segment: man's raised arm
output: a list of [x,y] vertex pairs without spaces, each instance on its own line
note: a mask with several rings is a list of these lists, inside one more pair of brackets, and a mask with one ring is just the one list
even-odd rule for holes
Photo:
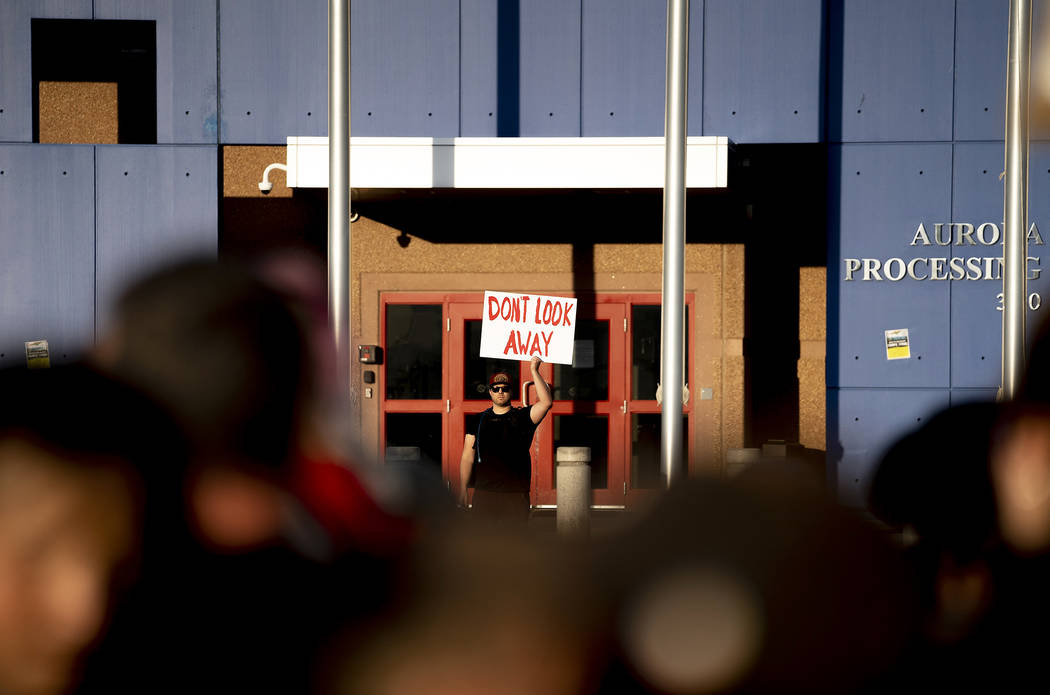
[[539,424],[553,405],[553,400],[549,386],[540,374],[539,367],[543,361],[537,356],[533,356],[530,363],[531,373],[532,379],[536,388],[537,402],[531,406],[530,412],[530,416],[533,423]]

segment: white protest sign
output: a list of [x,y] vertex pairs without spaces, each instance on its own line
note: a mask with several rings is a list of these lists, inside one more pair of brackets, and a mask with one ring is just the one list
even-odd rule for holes
[[572,365],[576,317],[577,298],[571,298],[485,291],[480,357],[529,361],[535,355],[547,362]]

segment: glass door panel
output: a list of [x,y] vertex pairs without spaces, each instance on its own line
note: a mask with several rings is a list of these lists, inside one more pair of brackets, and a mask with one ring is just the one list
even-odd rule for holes
[[386,366],[386,399],[421,400],[442,399],[442,305],[400,304],[387,304],[385,326]]
[[[663,489],[665,485],[660,468],[661,444],[661,413],[631,413],[631,459],[629,485],[632,490],[656,490]],[[683,451],[688,452],[688,418],[683,414]]]
[[609,463],[609,416],[594,414],[553,415],[553,444],[555,453],[559,447],[565,446],[569,447],[586,446],[591,448],[591,489],[606,491],[609,487],[609,477],[608,473]]
[[591,448],[591,471],[592,505],[623,506],[625,497],[624,414],[625,379],[622,368],[626,352],[626,334],[624,330],[625,304],[621,302],[579,304],[572,365],[551,365],[551,384],[554,403],[550,418],[551,422],[541,446],[536,494],[540,504],[556,504],[556,451],[558,446],[585,446]]
[[609,320],[581,319],[577,322],[574,342],[573,361],[571,365],[553,364],[554,376],[553,395],[556,400],[591,401],[608,401],[610,391],[609,382],[610,324]]
[[391,447],[413,447],[418,449],[419,461],[426,466],[439,470],[442,451],[442,413],[387,413],[385,421],[386,445],[388,452]]
[[[656,399],[656,391],[660,378],[661,346],[661,305],[639,297],[630,307],[630,355],[629,360],[630,398],[627,403],[627,412],[631,415],[624,447],[629,454],[629,468],[627,478],[627,505],[634,505],[656,494],[665,487],[661,467],[661,406]],[[688,387],[693,362],[690,351],[691,343],[689,332],[692,298],[687,295],[684,328],[685,381]],[[682,409],[683,427],[683,452],[689,457],[689,415],[692,409],[692,398]]]
[[445,334],[444,306],[439,296],[392,293],[382,296],[381,332],[385,357],[378,369],[381,416],[379,422],[379,452],[382,460],[391,448],[401,449],[396,455],[416,457],[423,463],[438,468],[447,456],[444,417],[446,411],[444,362],[447,357]]

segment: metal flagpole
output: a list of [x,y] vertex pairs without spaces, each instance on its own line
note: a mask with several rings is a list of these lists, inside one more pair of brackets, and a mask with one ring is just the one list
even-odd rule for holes
[[1027,198],[1029,127],[1029,78],[1031,35],[1031,0],[1010,0],[1008,55],[1005,154],[1003,296],[1002,384],[1001,395],[1004,400],[1011,400],[1018,392],[1025,367],[1025,340],[1027,253]]
[[329,88],[328,138],[329,146],[328,233],[328,299],[329,317],[336,353],[336,374],[341,402],[349,407],[349,334],[350,180],[350,121],[349,0],[329,0],[329,54],[328,58]]
[[687,128],[689,0],[668,0],[666,53],[665,130],[665,176],[663,218],[662,333],[661,340],[661,472],[668,488],[684,476],[682,397],[684,389],[683,348],[684,324],[684,289],[686,132]]

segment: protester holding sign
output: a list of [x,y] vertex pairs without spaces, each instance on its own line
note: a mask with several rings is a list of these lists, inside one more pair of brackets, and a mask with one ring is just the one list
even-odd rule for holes
[[530,449],[535,431],[552,406],[553,401],[550,389],[539,372],[541,357],[533,356],[530,363],[532,380],[536,386],[537,402],[530,407],[513,407],[511,403],[511,378],[504,372],[497,372],[489,379],[489,395],[494,405],[480,414],[477,432],[466,434],[460,469],[459,502],[466,505],[468,484],[472,482],[474,487],[473,508],[477,515],[496,522],[526,523],[530,509],[529,494],[532,475]]

